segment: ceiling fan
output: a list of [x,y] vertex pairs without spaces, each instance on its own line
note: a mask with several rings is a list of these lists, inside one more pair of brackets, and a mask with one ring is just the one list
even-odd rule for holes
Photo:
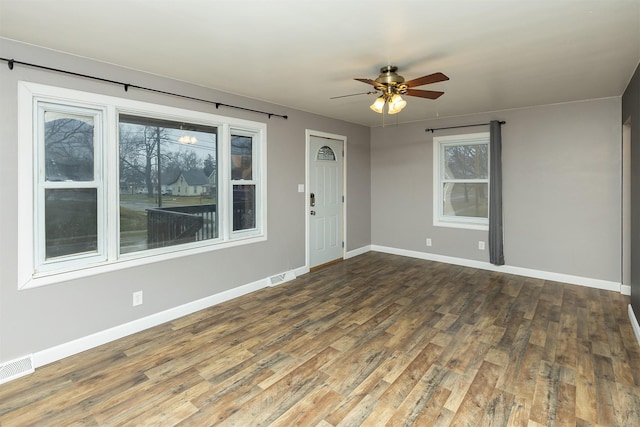
[[380,75],[374,80],[363,78],[356,78],[355,80],[372,85],[376,90],[380,92],[380,95],[369,108],[378,113],[382,113],[385,105],[388,104],[388,114],[396,114],[402,110],[407,104],[401,95],[413,96],[430,99],[437,99],[445,92],[416,89],[412,89],[415,87],[438,82],[450,80],[447,76],[439,72],[428,75],[407,81],[401,76],[397,74],[397,67],[390,65],[380,68]]

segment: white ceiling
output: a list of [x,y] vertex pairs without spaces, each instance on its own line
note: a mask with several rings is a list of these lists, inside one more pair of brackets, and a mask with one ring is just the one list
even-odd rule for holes
[[622,95],[640,59],[640,0],[312,0],[0,0],[0,36],[279,104],[273,112],[285,114],[290,107],[369,126],[382,125],[382,117],[368,109],[376,96],[364,95],[336,99],[332,97],[369,91],[369,86],[353,78],[376,78],[382,65],[396,65],[407,80],[440,71],[451,80],[418,88],[446,91],[437,101],[407,96],[408,106],[398,115],[385,117],[385,123],[401,123],[425,119]]

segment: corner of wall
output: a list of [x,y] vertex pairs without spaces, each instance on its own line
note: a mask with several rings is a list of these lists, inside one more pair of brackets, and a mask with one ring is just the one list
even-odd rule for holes
[[634,313],[633,308],[631,304],[629,304],[628,308],[628,312],[632,328],[639,345],[640,345],[640,326],[637,319],[636,315]]

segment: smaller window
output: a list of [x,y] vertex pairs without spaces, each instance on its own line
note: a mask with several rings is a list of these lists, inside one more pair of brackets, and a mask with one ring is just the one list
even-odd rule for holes
[[255,133],[233,129],[231,135],[231,161],[232,209],[232,233],[253,234],[259,230],[258,220],[260,215],[258,202],[260,189],[258,177],[258,153]]
[[489,185],[489,133],[472,134],[438,137],[434,137],[434,225],[465,228],[486,229],[488,225]]
[[102,154],[103,138],[101,123],[104,114],[103,110],[70,105],[64,105],[40,101],[37,105],[37,143],[39,155],[37,161],[35,187],[35,201],[38,207],[35,223],[38,239],[35,270],[39,272],[50,271],[60,265],[72,265],[83,260],[101,261],[105,259],[106,250],[101,236],[105,217],[103,199]]
[[335,161],[335,155],[333,151],[330,147],[326,146],[322,146],[318,151],[316,160],[322,160]]

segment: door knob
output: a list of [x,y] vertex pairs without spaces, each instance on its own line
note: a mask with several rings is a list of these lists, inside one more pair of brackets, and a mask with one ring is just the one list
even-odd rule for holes
[[316,212],[313,210],[311,210],[310,213],[312,215],[316,215]]

